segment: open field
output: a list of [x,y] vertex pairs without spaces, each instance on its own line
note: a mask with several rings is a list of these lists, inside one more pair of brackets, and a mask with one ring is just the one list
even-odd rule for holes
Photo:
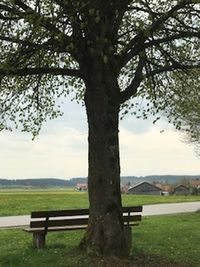
[[[75,192],[71,190],[63,190],[56,189],[46,190],[15,190],[0,190],[0,216],[15,215],[25,215],[30,213],[35,210],[46,210],[61,209],[80,208],[84,208],[88,207],[88,196],[87,192]],[[200,201],[200,196],[152,196],[126,195],[122,195],[123,205],[141,205],[150,204],[167,203],[171,203],[193,201]]]
[[200,213],[194,214],[187,214],[149,217],[143,219],[141,225],[132,229],[133,240],[132,255],[129,259],[119,261],[115,259],[90,259],[76,249],[83,235],[83,231],[78,231],[51,233],[47,234],[47,246],[44,250],[38,251],[32,247],[32,235],[26,233],[21,230],[0,230],[0,242],[1,246],[0,255],[0,266],[5,267],[47,267],[106,267],[114,266],[117,267],[130,267],[134,266],[141,267],[145,266],[154,267],[160,266],[165,267],[171,267],[175,266],[184,267],[200,267],[200,226]]

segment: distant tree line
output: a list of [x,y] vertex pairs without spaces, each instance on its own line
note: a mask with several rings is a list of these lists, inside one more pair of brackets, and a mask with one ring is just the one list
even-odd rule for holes
[[[53,187],[74,187],[79,183],[87,183],[87,178],[85,177],[81,177],[77,178],[72,178],[68,180],[53,178],[49,178],[17,179],[0,179],[0,187],[40,187],[44,188]],[[200,179],[200,175],[198,176],[190,176],[174,175],[154,175],[150,176],[143,176],[139,177],[135,176],[125,176],[121,177],[121,184],[125,184],[129,182],[132,184],[136,184],[140,182],[145,181],[154,182],[154,181],[171,183],[172,184],[181,183],[179,182],[183,180],[183,178],[189,180],[187,181],[194,179]]]

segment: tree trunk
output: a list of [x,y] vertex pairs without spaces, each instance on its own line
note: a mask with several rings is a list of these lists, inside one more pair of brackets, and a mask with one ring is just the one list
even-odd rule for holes
[[120,174],[119,151],[118,132],[119,118],[119,103],[118,99],[119,93],[119,88],[116,79],[112,77],[112,73],[109,73],[108,68],[105,72],[98,69],[95,70],[94,65],[88,74],[89,78],[85,79],[86,89],[85,102],[86,106],[89,130],[89,163],[88,186],[89,192],[90,214],[89,222],[87,231],[81,245],[86,248],[88,253],[99,255],[108,255],[123,256],[128,254],[128,247],[125,236],[123,223],[120,184]]

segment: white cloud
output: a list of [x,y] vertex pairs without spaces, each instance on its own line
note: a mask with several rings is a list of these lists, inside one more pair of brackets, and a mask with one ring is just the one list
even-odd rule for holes
[[122,174],[139,175],[164,174],[200,174],[200,168],[199,159],[195,157],[194,151],[193,147],[189,146],[185,144],[180,141],[180,136],[178,133],[171,130],[168,130],[161,134],[158,126],[152,126],[149,131],[139,135],[138,134],[134,134],[127,129],[121,128],[120,134],[121,154],[121,166]]
[[[15,132],[11,133],[5,132],[0,132],[0,178],[16,178],[47,177],[53,177],[68,178],[80,176],[87,176],[88,163],[87,162],[87,125],[86,120],[82,115],[82,111],[78,111],[74,107],[74,113],[54,121],[48,122],[44,127],[38,139],[32,142],[30,134],[20,133]],[[180,142],[180,135],[168,128],[162,135],[158,126],[153,126],[147,121],[138,120],[136,124],[134,119],[122,122],[120,127],[121,171],[121,175],[139,175],[162,174],[200,174],[200,168],[199,159],[195,158],[194,148]],[[137,131],[133,130],[137,127]]]
[[2,147],[0,155],[0,177],[11,178],[20,178],[43,177],[56,177],[69,178],[72,176],[86,176],[87,172],[87,135],[81,133],[75,129],[69,128],[63,128],[57,127],[57,133],[53,131],[47,134],[41,134],[40,138],[33,141],[31,141],[30,135],[28,135],[1,133],[0,138],[0,146]]

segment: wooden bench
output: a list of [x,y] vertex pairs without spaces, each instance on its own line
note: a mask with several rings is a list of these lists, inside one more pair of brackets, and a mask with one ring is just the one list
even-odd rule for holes
[[[74,209],[72,210],[67,210],[45,211],[37,211],[31,213],[31,217],[30,226],[24,230],[29,233],[33,233],[33,241],[34,247],[40,249],[44,247],[46,234],[49,232],[58,231],[62,231],[77,230],[86,229],[88,223],[89,213],[89,209]],[[142,210],[142,206],[134,206],[130,207],[123,207],[123,218],[125,226],[134,226],[138,225],[142,218],[141,214]]]

